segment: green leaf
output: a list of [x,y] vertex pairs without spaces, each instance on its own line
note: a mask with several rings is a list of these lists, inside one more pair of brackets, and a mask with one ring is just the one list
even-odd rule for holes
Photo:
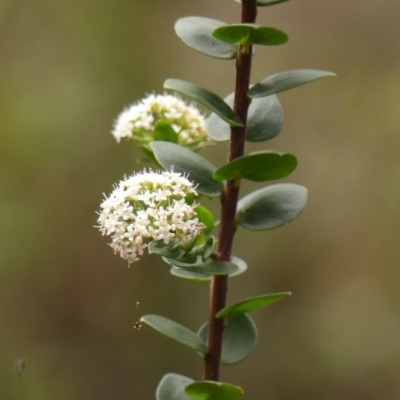
[[206,242],[204,234],[200,234],[192,238],[189,242],[184,245],[183,244],[183,249],[188,253],[189,257],[192,256],[196,256],[196,258],[199,253],[203,253],[203,250],[205,246]]
[[229,384],[220,382],[212,381],[196,381],[186,386],[185,391],[189,396],[195,399],[206,400],[236,400],[241,398],[245,395],[241,387]]
[[165,141],[169,142],[178,143],[178,135],[169,123],[163,120],[159,120],[155,125],[154,130],[154,139],[157,141]]
[[233,126],[243,126],[242,122],[232,109],[217,95],[209,90],[187,81],[176,79],[167,79],[164,83],[164,88],[176,91],[189,97],[201,104],[219,116],[228,123]]
[[286,153],[281,153],[270,151],[259,151],[261,152],[252,153],[246,156],[239,157],[217,170],[213,175],[213,179],[224,181],[222,180],[245,179],[257,182],[281,179],[291,174],[295,169],[297,165],[297,160],[294,155]]
[[185,394],[185,387],[189,385],[194,382],[194,380],[185,376],[179,374],[173,373],[169,373],[164,375],[157,387],[156,392],[156,400],[190,400],[191,398]]
[[210,281],[212,277],[212,276],[199,273],[193,271],[188,269],[182,269],[172,266],[170,270],[171,275],[187,280],[193,283],[206,283]]
[[213,214],[205,207],[201,205],[197,205],[194,209],[198,217],[199,221],[206,225],[206,228],[203,230],[205,234],[209,233],[214,229],[215,221]]
[[144,160],[146,161],[154,163],[157,167],[161,167],[157,161],[154,156],[154,153],[148,148],[143,146],[139,146],[146,157],[148,159]]
[[221,318],[237,314],[241,314],[249,312],[266,306],[274,303],[286,297],[291,295],[291,292],[283,292],[279,293],[267,294],[250,298],[229,307],[223,309],[216,314],[216,318]]
[[[173,266],[172,267],[169,272],[174,276],[190,281],[194,283],[204,283],[210,281],[213,275],[208,275],[203,272],[198,272],[203,270],[194,267],[184,269]],[[231,256],[231,263],[235,264],[237,268],[234,272],[228,274],[230,278],[237,276],[243,273],[247,270],[247,265],[245,261],[235,256]]]
[[174,321],[158,315],[146,315],[141,317],[140,321],[146,324],[164,335],[173,339],[180,343],[197,351],[206,355],[207,351],[206,343],[200,338],[192,331],[180,324]]
[[[227,323],[224,332],[223,345],[221,359],[222,364],[227,365],[231,365],[239,363],[249,356],[254,350],[257,344],[257,331],[254,323],[248,314],[239,314],[228,316]],[[208,334],[208,323],[204,323],[198,332],[199,337],[203,339],[206,343]]]
[[288,40],[288,36],[283,32],[274,28],[252,24],[232,24],[222,26],[214,30],[212,34],[215,38],[223,41],[227,43],[239,43],[243,45],[249,45],[254,44],[270,46],[285,44]]
[[215,251],[216,245],[216,238],[213,236],[212,236],[207,239],[206,244],[203,255],[202,256],[203,261],[205,261],[210,258],[214,251]]
[[175,31],[178,37],[187,45],[197,51],[208,56],[221,59],[232,59],[236,58],[237,52],[237,46],[232,44],[228,44],[212,37],[212,31],[226,24],[224,22],[208,18],[191,16],[179,19],[175,25]]
[[238,224],[244,228],[251,230],[265,230],[274,229],[286,224],[296,218],[305,208],[307,196],[307,189],[302,186],[294,184],[276,184],[260,189],[249,194],[239,201],[237,209],[237,218]]
[[204,265],[205,263],[200,255],[195,255],[197,256],[192,256],[188,259],[182,258],[177,259],[177,258],[162,257],[164,262],[165,262],[170,265],[172,265],[178,268],[185,268],[191,270],[195,270],[193,269]]
[[[262,7],[271,6],[285,2],[290,0],[258,0],[257,2],[257,6]],[[235,0],[235,1],[240,3],[243,1],[241,0]]]
[[166,257],[174,258],[178,258],[184,254],[183,250],[179,248],[175,248],[171,242],[169,244],[165,244],[163,240],[156,240],[158,241],[153,241],[149,243],[148,248],[149,254],[155,254]]
[[199,267],[196,268],[196,271],[207,275],[228,275],[233,274],[239,271],[239,269],[237,265],[231,262],[227,262],[218,260],[209,260]]
[[307,69],[302,69],[300,70],[295,70],[274,74],[264,79],[255,85],[249,90],[248,95],[249,98],[258,98],[267,96],[298,87],[321,78],[323,77],[336,76],[333,72],[327,71]]
[[[253,100],[250,104],[248,112],[248,118],[246,130],[246,140],[250,142],[259,142],[269,140],[275,137],[281,132],[283,125],[283,111],[279,100],[275,94],[267,97]],[[207,133],[210,138],[216,141],[228,141],[230,138],[230,126],[215,114],[211,114],[207,120],[206,127]],[[234,98],[233,92],[224,99],[231,106],[233,106]]]
[[269,140],[275,137],[281,132],[283,125],[283,112],[281,104],[277,96],[273,95],[263,98],[255,99],[251,102],[248,113],[247,129],[246,134],[246,140],[250,142],[260,142]]
[[238,270],[237,271],[230,274],[229,275],[230,278],[237,276],[243,273],[247,270],[248,267],[246,262],[242,259],[236,256],[231,256],[231,262],[235,264],[238,268]]
[[168,142],[154,141],[149,144],[157,161],[164,169],[169,171],[173,170],[187,176],[189,180],[194,181],[197,185],[196,190],[197,192],[211,197],[215,197],[221,195],[222,184],[212,178],[212,175],[216,169],[208,160],[191,150],[176,144]]
[[235,263],[209,259],[204,263],[199,255],[197,261],[193,263],[186,263],[179,260],[163,257],[163,260],[167,263],[175,267],[180,268],[187,269],[193,272],[206,275],[227,275],[239,272],[239,268]]

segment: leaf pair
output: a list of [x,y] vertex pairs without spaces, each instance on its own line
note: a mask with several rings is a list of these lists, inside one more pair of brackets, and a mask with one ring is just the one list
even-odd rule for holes
[[192,379],[182,375],[173,373],[169,373],[164,376],[160,382],[156,390],[156,400],[188,400],[192,399],[207,400],[237,400],[243,397],[244,393],[240,387],[225,383],[212,381],[198,381],[196,382]]
[[[288,292],[282,292],[253,297],[221,310],[216,317],[226,319],[226,326],[224,332],[224,337],[221,361],[223,365],[231,365],[239,363],[249,356],[255,348],[257,343],[257,332],[256,327],[253,321],[247,313],[274,303],[292,294]],[[197,334],[184,326],[174,321],[158,315],[146,315],[141,318],[141,322],[146,324],[159,332],[192,349],[204,355],[208,352],[206,345],[208,332],[208,323],[203,324],[200,328]]]
[[[307,84],[323,77],[334,76],[334,73],[327,71],[305,69],[288,71],[269,76],[249,89],[248,97],[252,99],[249,108],[246,129],[246,140],[250,142],[259,142],[269,140],[275,137],[281,132],[283,125],[283,111],[280,103],[275,94]],[[209,90],[189,82],[177,79],[167,79],[164,84],[165,88],[179,92],[189,97],[208,108],[212,112],[207,122],[207,133],[210,138],[216,141],[226,141],[230,139],[232,126],[243,126],[242,122],[232,109],[234,101],[234,93],[228,95],[224,100]],[[168,138],[172,134],[165,132],[164,137]],[[176,141],[172,135],[171,140],[165,139],[172,142]]]
[[175,30],[177,34],[188,46],[201,53],[214,58],[225,59],[233,59],[237,57],[238,48],[238,44],[242,44],[245,47],[254,44],[270,46],[283,44],[287,42],[288,38],[285,33],[274,28],[252,24],[236,24],[228,25],[221,21],[208,18],[198,17],[187,17],[178,20],[175,25]]
[[[266,152],[255,153],[235,160],[218,170],[207,160],[201,156],[187,149],[173,143],[156,141],[150,144],[158,163],[167,170],[173,168],[175,172],[186,174],[197,184],[197,192],[213,197],[220,196],[222,189],[222,183],[214,178],[223,179],[233,179],[248,178],[255,181],[262,181],[272,179],[278,179],[287,175],[294,170],[297,162],[294,156],[287,154],[282,155],[278,153]],[[307,195],[307,189],[299,185],[291,184],[277,184],[260,189],[249,194],[239,201],[237,209],[237,221],[242,227],[252,230],[265,230],[274,229],[288,223],[299,215],[305,207]]]

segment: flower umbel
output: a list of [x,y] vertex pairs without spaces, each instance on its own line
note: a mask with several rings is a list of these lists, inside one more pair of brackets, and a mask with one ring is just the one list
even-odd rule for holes
[[119,253],[121,257],[131,264],[139,259],[150,240],[163,240],[166,245],[173,238],[179,239],[182,244],[201,233],[204,226],[198,219],[195,210],[196,204],[189,205],[184,201],[188,196],[192,197],[198,195],[192,183],[179,173],[169,172],[154,172],[150,170],[127,177],[116,185],[110,196],[102,202],[98,220],[99,228],[103,235],[110,235],[112,240],[110,244],[115,254]]
[[140,142],[145,145],[154,140],[154,132],[157,121],[167,122],[171,127],[177,136],[177,141],[180,145],[191,148],[193,150],[198,150],[212,143],[207,137],[205,118],[197,108],[188,104],[181,99],[173,95],[166,94],[160,95],[150,94],[145,98],[138,102],[127,107],[118,117],[114,123],[112,134],[119,143],[123,137],[131,138]]

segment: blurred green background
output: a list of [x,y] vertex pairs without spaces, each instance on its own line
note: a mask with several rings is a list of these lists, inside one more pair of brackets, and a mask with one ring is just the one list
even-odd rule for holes
[[[168,269],[155,255],[127,268],[127,263],[115,255],[94,226],[101,199],[124,174],[143,167],[135,162],[141,154],[133,142],[117,144],[109,133],[113,120],[124,106],[153,91],[161,92],[164,79],[171,77],[186,79],[207,87],[224,96],[233,89],[234,62],[210,59],[187,48],[174,34],[173,23],[180,17],[190,15],[207,16],[233,23],[239,21],[240,5],[230,0],[187,1],[1,0],[0,11],[0,400],[153,399],[155,387],[165,372],[177,372],[199,379],[203,363],[195,353],[147,328],[135,331],[132,324],[144,313],[158,313],[182,322],[194,330],[207,318],[208,286],[188,284],[169,275]],[[241,385],[250,399],[289,400],[375,400],[400,398],[400,124],[400,2],[396,0],[359,0],[347,1],[297,0],[260,10],[258,22],[285,30],[291,38],[286,46],[256,49],[252,83],[279,71],[300,68],[329,69],[339,75],[280,95],[286,118],[284,130],[276,139],[261,145],[296,154],[300,166],[288,180],[309,187],[309,203],[301,217],[284,228],[264,233],[238,232],[233,253],[249,261],[249,272],[231,281],[228,302],[232,303],[249,296],[274,291],[292,290],[294,296],[253,314],[260,333],[258,350],[240,365],[223,368],[221,380]],[[202,152],[217,165],[224,163],[226,145],[219,145]],[[20,356],[26,360],[26,371],[20,380],[12,362]],[[257,186],[245,185],[243,194]]]

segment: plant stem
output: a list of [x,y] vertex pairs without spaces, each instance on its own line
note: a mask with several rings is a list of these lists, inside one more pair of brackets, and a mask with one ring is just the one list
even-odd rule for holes
[[[208,339],[208,351],[205,360],[203,379],[219,381],[220,365],[225,321],[215,317],[216,313],[225,307],[228,284],[228,275],[222,276],[213,276],[210,291],[210,309]],[[236,62],[236,78],[234,110],[243,123],[243,127],[232,127],[228,160],[230,161],[244,154],[247,114],[249,103],[247,96],[250,80],[252,52],[252,45],[246,53],[240,45]],[[215,260],[230,261],[234,235],[236,230],[236,223],[235,218],[240,186],[233,179],[226,182],[223,194],[221,198],[221,218],[217,249],[213,256]],[[257,12],[256,0],[242,0],[242,6],[241,23],[255,23]]]

